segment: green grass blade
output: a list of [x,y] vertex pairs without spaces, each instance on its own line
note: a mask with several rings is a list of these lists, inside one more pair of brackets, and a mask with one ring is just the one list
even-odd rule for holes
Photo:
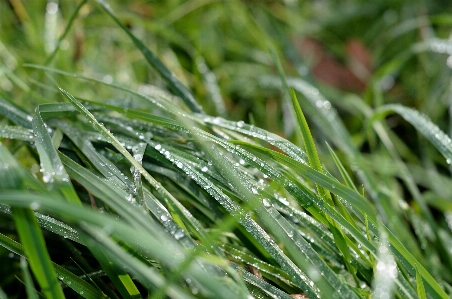
[[[66,224],[47,215],[45,215],[35,212],[35,215],[40,226],[45,229],[66,238],[78,243],[82,243],[78,235],[77,231],[72,228]],[[7,206],[0,205],[0,212],[7,214],[11,214],[11,209]]]
[[78,196],[73,187],[55,148],[54,147],[52,140],[42,119],[39,112],[39,107],[32,121],[33,131],[36,136],[35,140],[35,144],[40,157],[41,166],[43,173],[43,181],[49,185],[52,190],[57,190],[63,194],[67,201],[76,203],[80,203]]
[[175,76],[161,61],[157,56],[138,39],[133,34],[127,27],[123,25],[115,15],[113,11],[110,6],[103,1],[97,1],[104,10],[115,22],[129,37],[137,48],[140,50],[150,65],[154,67],[160,74],[168,85],[185,103],[193,112],[204,113],[202,108],[197,102],[191,93]]
[[122,268],[117,266],[115,260],[105,252],[105,248],[99,248],[89,237],[82,235],[85,239],[89,240],[89,248],[98,261],[102,268],[111,280],[112,283],[119,292],[123,298],[138,299],[142,297],[139,291],[128,273]]
[[11,139],[26,141],[31,142],[34,140],[33,132],[31,130],[18,126],[14,126],[0,125],[0,138],[4,138]]
[[391,113],[397,113],[401,116],[412,125],[423,135],[430,141],[445,158],[448,164],[452,163],[452,140],[442,131],[424,115],[421,114],[417,111],[399,104],[392,104],[383,106],[377,109],[373,117],[373,120],[383,117]]
[[38,294],[34,286],[32,278],[30,273],[28,269],[28,265],[27,260],[23,257],[21,257],[20,262],[20,266],[22,270],[24,281],[26,287],[26,291],[28,299],[38,299]]
[[423,282],[418,270],[416,266],[416,279],[417,293],[420,299],[427,299],[427,295],[426,295]]
[[[323,172],[319,157],[316,149],[314,141],[305,117],[302,111],[295,93],[294,89],[290,87],[290,95],[291,97],[293,110],[295,111],[296,118],[298,123],[297,130],[302,137],[310,166],[316,171]],[[333,205],[331,195],[329,191],[320,186],[316,185],[317,190],[320,196],[326,200],[329,204]]]
[[339,158],[330,146],[327,143],[327,146],[332,157],[335,163],[335,164],[339,171],[346,184],[349,188],[353,189],[358,193],[359,193],[349,174],[342,163]]
[[[25,208],[13,208],[12,212],[16,227],[21,241],[24,247],[25,254],[29,261],[32,270],[39,284],[44,295],[48,298],[56,298],[54,299],[64,298],[63,292],[57,280],[57,276],[51,263],[42,232],[32,211],[32,210]],[[34,208],[37,204],[31,203]]]
[[15,123],[25,128],[30,129],[31,129],[31,123],[32,117],[27,113],[10,102],[1,97],[0,98],[0,115],[2,115],[9,119]]

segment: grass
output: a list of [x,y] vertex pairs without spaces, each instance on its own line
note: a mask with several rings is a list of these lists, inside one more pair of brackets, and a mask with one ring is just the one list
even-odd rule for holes
[[173,1],[161,2],[80,1],[76,2],[13,1],[0,3],[0,168],[0,264],[0,298],[451,298],[452,258],[450,163],[452,156],[450,133],[450,25],[449,3],[401,3],[396,6],[383,1],[368,4],[353,0],[340,5],[326,1],[315,4],[295,1],[256,3],[249,1]]

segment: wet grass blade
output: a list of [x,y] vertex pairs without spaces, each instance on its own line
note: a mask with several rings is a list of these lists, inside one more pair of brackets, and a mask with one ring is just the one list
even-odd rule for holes
[[32,116],[27,113],[2,97],[0,97],[0,114],[4,116],[12,121],[17,124],[25,128],[30,129],[31,129],[31,124]]
[[391,113],[397,113],[401,116],[412,125],[434,145],[438,150],[445,158],[448,164],[452,163],[452,140],[442,131],[424,115],[421,114],[417,111],[399,104],[392,104],[383,106],[376,110],[372,120],[382,118]]
[[43,174],[43,181],[49,186],[51,190],[55,190],[62,193],[68,202],[80,203],[78,196],[73,187],[55,148],[54,147],[52,140],[42,119],[38,108],[33,118],[32,123],[33,129],[35,136],[35,144],[40,157],[41,166]]

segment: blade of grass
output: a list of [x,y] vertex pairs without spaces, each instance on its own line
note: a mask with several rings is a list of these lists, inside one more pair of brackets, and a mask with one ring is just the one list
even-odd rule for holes
[[[57,277],[51,262],[46,246],[42,232],[32,211],[27,208],[21,208],[13,207],[12,212],[16,227],[21,241],[24,247],[24,252],[30,263],[31,268],[39,284],[44,295],[48,298],[56,298],[54,299],[64,298],[63,292],[57,280]],[[31,206],[35,207],[37,205],[31,203]]]
[[193,112],[204,113],[202,108],[197,102],[191,93],[175,76],[161,61],[157,56],[138,39],[133,34],[129,29],[120,22],[109,5],[103,1],[96,1],[103,9],[114,21],[129,37],[137,48],[140,50],[150,65],[154,67],[160,74],[168,85],[185,103]]
[[41,167],[43,172],[43,181],[49,185],[51,189],[62,193],[66,199],[68,201],[80,204],[80,200],[73,187],[55,148],[44,123],[40,115],[39,109],[38,107],[32,121],[33,130],[35,135],[35,145],[40,156]]
[[38,294],[34,286],[32,278],[30,273],[28,269],[28,265],[27,260],[23,257],[21,257],[20,262],[20,266],[22,271],[25,284],[26,287],[26,291],[28,299],[38,299]]

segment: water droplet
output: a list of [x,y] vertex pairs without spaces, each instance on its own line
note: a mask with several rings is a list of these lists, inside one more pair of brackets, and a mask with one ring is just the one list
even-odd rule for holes
[[199,288],[195,287],[194,287],[192,288],[191,289],[192,293],[195,295],[199,293]]
[[243,122],[245,121],[240,121],[238,122],[237,123],[237,127],[241,128],[242,127],[243,127],[245,123]]
[[39,209],[40,207],[40,202],[36,201],[34,201],[30,203],[30,209],[35,210]]
[[162,221],[167,221],[168,219],[169,218],[165,215],[161,215],[160,218]]
[[159,144],[157,144],[155,147],[156,150],[159,150],[163,147]]
[[207,172],[208,170],[209,169],[205,166],[201,168],[202,173],[203,172]]
[[266,207],[270,207],[271,205],[269,201],[267,200],[269,199],[264,198],[263,201],[263,205]]
[[135,203],[135,199],[132,194],[128,194],[127,198],[126,196],[126,201],[133,203]]
[[182,230],[178,230],[174,233],[174,237],[178,240],[184,236],[185,235],[183,231]]

